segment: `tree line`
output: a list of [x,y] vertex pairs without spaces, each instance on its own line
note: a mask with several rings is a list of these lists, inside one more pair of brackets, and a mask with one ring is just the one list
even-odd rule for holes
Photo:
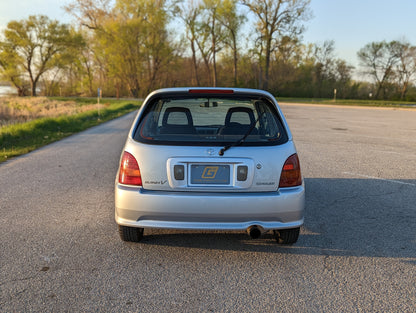
[[416,66],[416,48],[404,40],[388,42],[371,42],[359,50],[357,54],[361,66],[356,71],[366,78],[361,81],[352,80],[353,68],[344,60],[337,58],[335,51],[335,42],[330,40],[323,43],[307,44],[301,42],[306,23],[312,18],[309,0],[118,0],[73,0],[65,9],[74,19],[72,25],[62,24],[43,15],[31,16],[25,20],[9,22],[0,38],[0,80],[10,82],[16,89],[19,95],[72,95],[95,96],[99,87],[105,96],[120,97],[124,96],[142,97],[157,88],[187,86],[223,86],[257,88],[268,90],[276,95],[284,97],[332,98],[336,89],[337,98],[416,100],[415,80]]

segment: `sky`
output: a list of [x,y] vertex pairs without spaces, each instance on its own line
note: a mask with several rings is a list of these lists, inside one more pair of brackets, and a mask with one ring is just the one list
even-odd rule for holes
[[312,0],[311,5],[314,17],[306,24],[307,30],[304,35],[304,41],[314,43],[318,42],[322,43],[326,40],[334,40],[337,54],[338,57],[348,61],[351,65],[358,66],[357,52],[368,43],[376,41],[388,41],[405,39],[413,45],[416,45],[416,0],[410,0]]
[[[390,41],[404,38],[412,44],[416,46],[416,0],[311,0],[311,7],[314,17],[305,24],[307,29],[303,36],[303,43],[322,43],[326,40],[335,40],[336,56],[345,60],[353,66],[358,66],[357,51],[370,42],[383,40]],[[29,15],[42,14],[65,23],[70,23],[73,18],[64,12],[63,6],[67,4],[72,0],[0,0],[0,30],[4,28],[10,20],[26,19]]]

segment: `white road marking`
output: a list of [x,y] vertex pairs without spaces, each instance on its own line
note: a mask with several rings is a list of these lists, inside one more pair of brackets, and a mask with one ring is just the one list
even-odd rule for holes
[[388,182],[400,184],[404,185],[408,185],[416,187],[416,184],[399,181],[398,180],[386,179],[372,176],[366,175],[350,172],[343,172],[343,174],[347,174],[347,175],[363,177],[369,179],[374,179]]

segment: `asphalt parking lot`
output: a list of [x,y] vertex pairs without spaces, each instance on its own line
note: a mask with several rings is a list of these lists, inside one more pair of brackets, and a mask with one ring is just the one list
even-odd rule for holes
[[383,109],[284,104],[282,108],[293,133],[298,150],[307,191],[305,224],[297,244],[287,247],[277,245],[270,234],[254,241],[243,232],[209,232],[149,230],[141,243],[126,243],[119,240],[114,219],[114,180],[122,147],[133,118],[131,114],[76,135],[0,165],[0,312],[313,312],[416,312],[416,110]]

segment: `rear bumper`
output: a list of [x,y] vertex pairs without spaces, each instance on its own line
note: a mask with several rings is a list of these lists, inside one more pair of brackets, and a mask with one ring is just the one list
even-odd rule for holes
[[155,228],[176,229],[199,230],[244,230],[252,226],[256,226],[265,231],[276,229],[286,229],[300,227],[303,223],[303,219],[298,221],[290,222],[286,223],[274,222],[250,221],[243,223],[214,223],[192,222],[184,222],[162,221],[148,220],[133,222],[129,220],[125,220],[121,218],[115,218],[118,224],[126,226],[144,228]]
[[276,192],[252,193],[239,192],[231,193],[183,192],[148,191],[141,188],[132,188],[116,184],[115,193],[115,219],[117,224],[127,226],[145,228],[162,228],[208,230],[243,230],[254,225],[261,227],[265,230],[294,228],[302,225],[305,202],[304,186],[282,189]]

